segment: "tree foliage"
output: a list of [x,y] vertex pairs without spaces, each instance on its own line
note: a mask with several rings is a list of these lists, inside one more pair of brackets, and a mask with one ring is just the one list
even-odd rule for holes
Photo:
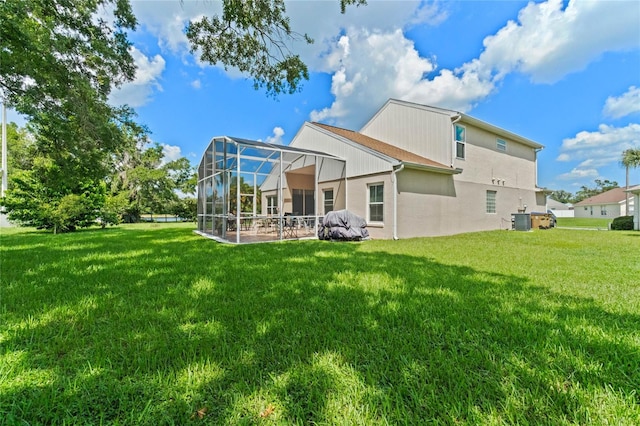
[[4,203],[10,219],[22,224],[65,231],[93,223],[105,200],[104,177],[108,174],[110,158],[127,143],[127,129],[132,126],[133,111],[126,107],[112,107],[106,99],[113,88],[134,77],[135,69],[125,31],[135,28],[136,21],[127,0],[23,0],[0,2],[0,38],[2,42],[0,53],[0,89],[5,102],[28,118],[32,144],[28,146],[30,163],[20,165],[23,169],[14,175]]
[[[136,219],[142,211],[189,210],[192,206],[179,200],[176,191],[191,195],[195,188],[194,173],[186,159],[164,163],[160,146],[145,148],[148,130],[134,121],[135,112],[126,106],[116,107],[108,104],[108,96],[114,88],[135,78],[135,66],[126,32],[135,29],[137,23],[128,0],[21,0],[0,2],[0,90],[3,101],[29,119],[28,139],[17,133],[11,136],[14,162],[9,190],[3,202],[10,219],[22,224],[61,231],[69,231],[92,224],[98,219],[104,224],[117,222],[124,214]],[[202,60],[238,69],[253,76],[256,87],[264,87],[269,94],[291,93],[299,89],[302,80],[308,78],[308,67],[288,48],[293,41],[313,42],[307,35],[294,32],[291,28],[283,0],[222,0],[223,14],[190,23],[187,33],[193,51],[199,51]],[[365,0],[340,0],[341,12],[345,12],[347,6],[366,4]]]
[[573,194],[567,191],[563,190],[556,190],[551,193],[550,198],[559,202],[564,203],[571,203],[573,200]]
[[10,181],[11,187],[3,201],[10,220],[24,226],[31,226],[43,229],[52,229],[54,233],[72,231],[79,227],[87,227],[94,223],[105,200],[105,183],[87,178],[79,181],[62,183],[59,179],[64,175],[57,166],[44,157],[37,157],[34,161],[33,169],[17,171]]
[[[255,89],[264,87],[269,94],[292,93],[299,90],[302,80],[308,80],[309,76],[308,68],[298,55],[292,52],[289,46],[292,42],[300,41],[310,44],[314,41],[306,34],[297,33],[292,30],[286,11],[284,0],[222,0],[222,14],[203,18],[189,23],[186,33],[191,45],[192,54],[198,53],[201,60],[215,65],[221,63],[227,68],[232,67],[253,76]],[[345,13],[347,5],[365,5],[367,0],[340,0],[341,13]]]
[[110,202],[118,215],[122,216],[125,221],[138,221],[142,213],[172,213],[171,209],[180,202],[178,191],[187,194],[193,194],[195,190],[194,171],[188,160],[184,157],[173,161],[165,162],[162,147],[157,144],[146,148],[146,138],[143,138],[124,152],[114,171],[113,175],[109,178],[110,188]]
[[622,154],[621,163],[626,169],[640,167],[640,149],[627,149]]
[[[113,87],[132,79],[135,73],[135,66],[129,51],[130,43],[126,36],[126,31],[135,29],[136,19],[127,0],[21,0],[0,2],[0,39],[2,43],[0,54],[0,86],[6,101],[22,114],[32,117],[44,112],[61,111],[69,107],[70,99],[87,100],[87,95],[104,101]],[[85,104],[76,107],[89,109]]]
[[618,182],[614,181],[596,179],[595,181],[596,187],[581,186],[581,190],[577,191],[574,197],[574,202],[578,202],[590,197],[594,196],[619,187]]
[[[186,157],[165,163],[161,146],[157,145],[148,148],[147,130],[142,127],[129,127],[122,133],[126,135],[125,147],[112,157],[105,167],[109,172],[108,178],[83,175],[82,163],[75,163],[69,153],[52,154],[34,146],[31,141],[41,139],[39,135],[11,124],[8,128],[8,150],[13,158],[7,195],[3,201],[11,221],[18,224],[61,232],[66,232],[99,223],[103,226],[119,223],[124,220],[137,220],[142,212],[172,213],[176,210],[189,213],[190,204],[179,198],[177,191],[187,194],[195,193],[195,173]],[[18,154],[28,152],[28,161],[17,161]]]

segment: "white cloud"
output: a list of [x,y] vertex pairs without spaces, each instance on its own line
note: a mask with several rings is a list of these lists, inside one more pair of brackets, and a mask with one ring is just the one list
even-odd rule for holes
[[369,115],[372,106],[381,104],[390,97],[406,98],[411,96],[425,75],[436,68],[432,60],[421,57],[415,48],[413,42],[405,37],[400,29],[390,32],[369,31],[350,28],[337,42],[334,49],[326,57],[326,66],[336,68],[332,78],[331,92],[336,99],[331,106],[322,110],[312,112],[311,119],[315,121],[328,120],[343,125],[348,116],[348,123],[360,122]]
[[186,26],[190,20],[196,20],[200,17],[213,15],[221,13],[221,2],[217,1],[187,0],[177,1],[155,0],[148,0],[144,1],[131,1],[133,11],[139,22],[141,27],[157,37],[159,46],[164,50],[176,54],[186,55],[189,50],[189,44],[185,32]]
[[331,92],[336,99],[331,106],[311,113],[311,120],[316,121],[327,120],[341,125],[350,126],[360,123],[371,114],[371,108],[382,104],[387,98],[397,98],[465,111],[469,110],[474,102],[485,97],[494,90],[494,83],[491,78],[486,78],[478,73],[475,67],[469,66],[453,71],[445,69],[432,79],[424,78],[436,69],[435,61],[430,58],[421,57],[413,42],[405,37],[401,29],[390,32],[373,32],[351,28],[336,43],[333,50],[326,55],[326,67],[336,67],[332,80]]
[[442,8],[438,2],[429,3],[427,2],[422,2],[414,12],[409,21],[409,25],[428,24],[426,25],[436,26],[445,21],[448,17],[448,12]]
[[552,0],[542,3],[529,3],[518,15],[518,23],[510,21],[494,35],[484,39],[485,51],[478,57],[483,66],[500,74],[517,71],[530,75],[533,81],[551,83],[560,79],[569,73],[583,69],[590,62],[606,51],[615,51],[638,47],[639,43],[638,32],[638,14],[629,9],[630,3],[623,1],[581,1],[571,0],[565,8],[561,0]]
[[580,165],[569,172],[559,175],[558,179],[566,181],[576,181],[593,180],[599,178],[600,176],[599,172],[595,168],[591,168],[587,166]]
[[631,86],[626,93],[619,97],[609,97],[606,101],[605,106],[603,111],[605,115],[615,118],[620,118],[640,111],[640,88],[636,88],[635,86]]
[[150,101],[154,90],[162,91],[162,87],[159,82],[160,77],[165,68],[165,60],[161,55],[155,55],[152,59],[146,56],[136,48],[132,46],[131,51],[137,69],[134,80],[125,84],[111,93],[110,102],[114,104],[127,104],[132,107],[138,107],[144,105]]
[[[561,0],[551,0],[544,3],[530,3],[519,12],[518,22],[510,21],[494,35],[485,38],[483,52],[476,58],[454,70],[444,69],[431,78],[436,66],[434,59],[422,57],[400,29],[379,31],[364,30],[354,26],[345,31],[343,36],[333,41],[324,57],[323,69],[333,74],[331,92],[336,99],[331,106],[311,113],[311,120],[325,120],[348,126],[362,124],[363,118],[370,115],[373,107],[381,105],[387,98],[398,98],[467,112],[476,103],[493,93],[501,80],[510,73],[517,72],[528,74],[533,81],[551,83],[571,72],[579,71],[604,52],[639,47],[637,29],[640,24],[637,13],[629,13],[629,2],[580,2],[571,0],[565,9]],[[378,60],[385,54],[386,61]]]
[[581,180],[587,178],[599,178],[598,168],[614,165],[619,162],[622,152],[628,148],[640,146],[640,124],[633,124],[620,128],[602,124],[596,132],[581,131],[573,138],[564,139],[560,149],[561,153],[555,160],[563,162],[581,161],[571,172],[559,175],[558,178],[564,180]]
[[163,158],[163,163],[165,164],[177,160],[182,157],[181,150],[179,146],[170,145],[166,144],[161,144],[162,148]]
[[198,79],[195,80],[191,82],[191,86],[195,89],[201,89],[202,85],[201,81]]
[[275,127],[273,130],[273,135],[266,138],[266,143],[283,145],[282,137],[285,133],[283,129],[280,127]]
[[[368,5],[363,7],[348,7],[346,14],[341,14],[339,0],[321,1],[295,1],[285,1],[287,15],[289,16],[292,30],[298,33],[305,33],[315,40],[314,44],[308,45],[302,41],[293,41],[289,43],[291,49],[302,57],[312,70],[316,70],[323,66],[322,52],[326,49],[325,41],[333,39],[347,25],[387,29],[396,28],[398,22],[426,23],[433,24],[442,21],[446,15],[442,13],[436,3],[424,4],[419,0],[389,1],[369,1]],[[159,46],[166,52],[181,55],[186,59],[189,54],[189,43],[184,31],[188,22],[220,14],[222,10],[220,1],[185,0],[181,1],[148,0],[146,1],[132,1],[132,8],[140,24],[140,28],[147,31],[157,38]],[[236,69],[231,68],[225,72],[231,77],[237,77],[241,75]]]

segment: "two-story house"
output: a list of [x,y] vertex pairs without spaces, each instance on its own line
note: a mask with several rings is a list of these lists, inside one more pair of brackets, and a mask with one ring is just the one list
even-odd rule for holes
[[511,228],[511,214],[519,212],[546,212],[546,192],[536,186],[537,154],[542,145],[518,135],[456,111],[391,99],[358,131],[312,122],[304,123],[288,146],[272,145],[230,137],[215,137],[205,151],[199,169],[198,213],[200,233],[225,241],[246,242],[289,238],[285,232],[290,217],[299,217],[306,227],[305,237],[314,235],[313,230],[325,214],[333,210],[346,209],[366,219],[371,237],[384,239],[447,235],[466,232]]
[[[459,112],[391,99],[358,132],[317,123],[305,123],[291,142],[292,147],[322,151],[346,160],[346,183],[344,188],[328,181],[319,188],[318,206],[333,205],[336,209],[345,208],[365,218],[372,238],[402,238],[444,235],[474,231],[511,228],[511,214],[520,211],[546,211],[546,197],[544,191],[536,186],[537,154],[542,145]],[[327,194],[332,197],[333,203],[325,203]]]

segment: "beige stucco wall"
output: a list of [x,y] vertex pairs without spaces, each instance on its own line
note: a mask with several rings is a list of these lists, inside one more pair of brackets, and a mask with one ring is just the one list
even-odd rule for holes
[[464,159],[457,158],[454,163],[454,167],[462,169],[462,173],[456,177],[457,180],[489,185],[497,185],[503,187],[513,187],[524,188],[534,191],[536,186],[536,154],[533,148],[502,138],[508,143],[506,152],[497,150],[497,142],[498,136],[481,129],[463,123],[466,129],[467,140]]
[[346,182],[342,180],[340,181],[322,182],[318,184],[318,194],[316,194],[316,211],[318,215],[324,215],[324,190],[333,189],[334,203],[334,210],[341,210],[346,208]]
[[[372,239],[393,239],[393,187],[390,173],[379,174],[347,179],[347,209],[353,213],[364,218],[368,224],[367,228]],[[382,183],[384,186],[384,192],[383,223],[371,223],[368,216],[368,185]]]
[[[406,169],[399,173],[398,182],[398,238],[445,235],[486,230],[511,229],[511,214],[516,213],[521,206],[527,205],[527,212],[536,211],[544,211],[545,204],[541,204],[535,192],[512,187],[472,183],[456,179],[457,177]],[[496,213],[486,213],[486,190],[496,191]]]

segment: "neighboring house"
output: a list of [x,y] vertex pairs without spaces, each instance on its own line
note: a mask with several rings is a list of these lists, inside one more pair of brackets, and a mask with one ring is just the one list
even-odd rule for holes
[[[289,149],[317,153],[275,168],[259,182],[261,215],[282,217],[286,213],[296,216],[315,217],[316,221],[330,210],[346,209],[365,218],[371,237],[384,239],[447,235],[466,232],[511,228],[511,214],[519,212],[545,212],[548,191],[537,187],[537,154],[543,145],[459,112],[391,99],[358,132],[319,123],[305,122],[290,144]],[[206,200],[202,200],[201,223],[205,223]],[[324,162],[331,167],[320,164],[318,151],[327,156]],[[204,158],[200,170],[208,169]],[[343,167],[333,159],[344,160]]]
[[[630,187],[628,191],[630,193],[633,195],[633,206],[640,206],[640,185],[635,185],[637,186]],[[640,230],[640,208],[635,208],[632,213],[634,218],[634,230]]]
[[629,213],[626,212],[626,203],[627,193],[625,188],[615,188],[605,192],[585,199],[579,202],[574,205],[574,213],[576,218],[615,218],[620,216],[633,215],[634,207],[633,197],[629,203]]
[[547,198],[547,210],[550,210],[557,217],[574,217],[574,208],[572,204],[568,203],[563,203],[550,198]]

